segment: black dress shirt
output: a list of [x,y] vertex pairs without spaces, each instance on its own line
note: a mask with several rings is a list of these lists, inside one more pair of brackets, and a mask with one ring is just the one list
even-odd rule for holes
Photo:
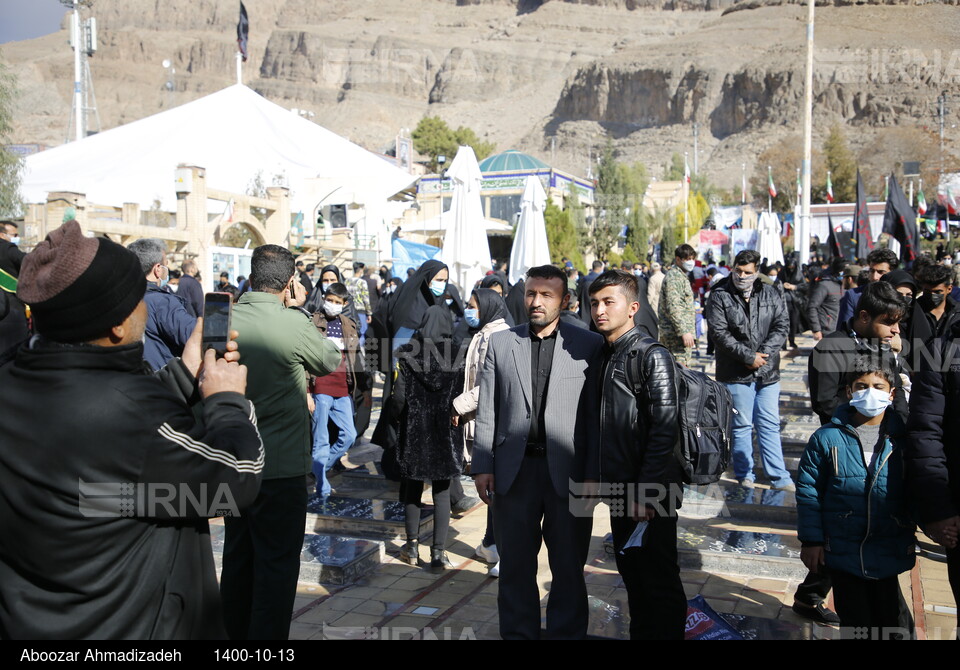
[[540,444],[545,443],[546,438],[545,419],[546,397],[559,325],[547,338],[539,338],[531,331],[530,335],[531,345],[531,356],[532,410],[530,430],[528,434],[528,443]]

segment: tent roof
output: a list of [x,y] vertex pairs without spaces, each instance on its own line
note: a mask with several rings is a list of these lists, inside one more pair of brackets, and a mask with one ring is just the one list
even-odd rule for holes
[[291,210],[309,212],[318,204],[307,180],[328,182],[342,187],[323,204],[384,200],[415,183],[416,177],[328,130],[270,101],[240,83],[199,99],[119,127],[27,157],[22,192],[28,202],[44,202],[49,191],[83,192],[91,202],[116,206],[132,201],[147,209],[158,199],[164,211],[175,210],[174,172],[180,163],[206,168],[207,184],[212,188],[243,194],[259,171],[264,185],[270,185],[277,176],[292,189]]

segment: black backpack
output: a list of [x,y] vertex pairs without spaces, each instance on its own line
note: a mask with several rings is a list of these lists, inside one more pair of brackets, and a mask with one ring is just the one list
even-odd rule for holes
[[683,483],[697,485],[716,483],[727,468],[730,460],[734,409],[732,396],[727,388],[704,373],[692,370],[677,364],[677,375],[679,410],[678,414],[680,427],[679,434],[678,456],[683,472]]
[[[682,481],[687,484],[698,485],[712,484],[718,481],[729,465],[731,452],[733,415],[736,411],[731,395],[727,388],[704,373],[676,364],[676,378],[678,390],[678,434],[677,457],[682,473]],[[637,381],[634,385],[634,393],[639,394],[642,388],[642,375],[637,368],[632,376]],[[640,360],[636,359],[633,364],[639,369]]]

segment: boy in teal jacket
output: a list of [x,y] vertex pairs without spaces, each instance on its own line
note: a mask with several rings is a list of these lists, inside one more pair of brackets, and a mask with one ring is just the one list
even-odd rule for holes
[[906,509],[901,448],[905,427],[897,412],[890,410],[895,372],[876,357],[860,356],[847,376],[848,402],[838,408],[831,422],[818,429],[811,438],[801,460],[797,485],[798,535],[802,544],[801,559],[812,572],[827,571],[833,580],[836,609],[844,628],[844,637],[875,639],[879,637],[912,635],[913,622],[900,591],[897,575],[912,568],[915,561],[915,526]]

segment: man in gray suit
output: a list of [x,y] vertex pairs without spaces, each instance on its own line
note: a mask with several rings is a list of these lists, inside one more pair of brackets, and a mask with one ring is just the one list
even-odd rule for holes
[[539,591],[537,584],[537,558],[542,540],[546,542],[552,576],[552,586],[547,608],[546,634],[552,639],[584,638],[588,621],[587,597],[583,574],[592,526],[592,513],[571,513],[570,495],[571,483],[598,480],[598,426],[595,394],[584,386],[588,368],[599,360],[603,337],[560,321],[560,315],[569,300],[564,274],[552,264],[529,269],[525,284],[525,305],[530,322],[492,335],[480,376],[480,393],[471,471],[482,499],[493,506],[495,531],[501,560],[498,605],[501,638],[506,639],[538,639],[540,635]]

